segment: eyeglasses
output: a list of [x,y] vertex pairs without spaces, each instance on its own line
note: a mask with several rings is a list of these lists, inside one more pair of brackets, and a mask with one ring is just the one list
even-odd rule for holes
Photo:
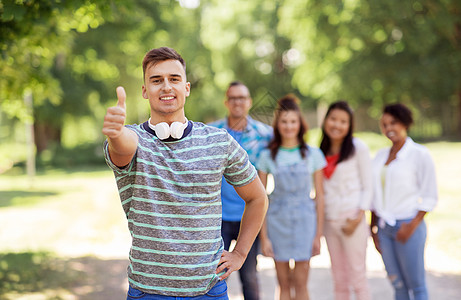
[[230,97],[226,99],[230,102],[234,102],[234,103],[239,101],[242,102],[243,102],[249,99],[249,97],[247,96],[239,96],[235,97]]

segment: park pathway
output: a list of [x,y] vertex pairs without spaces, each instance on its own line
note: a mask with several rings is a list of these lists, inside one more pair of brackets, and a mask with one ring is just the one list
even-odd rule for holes
[[[433,248],[428,246],[426,252],[426,262],[428,270],[427,278],[429,290],[430,299],[441,300],[457,300],[461,299],[461,262],[454,261],[442,253]],[[329,256],[325,243],[322,240],[322,250],[320,255],[315,257],[311,261],[311,268],[308,284],[311,300],[334,300],[332,277],[331,279]],[[390,284],[386,277],[383,264],[379,255],[375,249],[370,238],[368,247],[367,258],[368,277],[373,300],[389,300],[393,299],[393,292]],[[258,270],[261,293],[261,300],[277,300],[277,284],[274,266],[272,259],[262,256],[258,256]],[[237,273],[233,273],[228,280],[230,300],[243,300],[239,279]]]
[[[4,253],[27,251],[37,251],[46,248],[56,253],[59,260],[68,264],[69,270],[85,275],[68,289],[57,288],[26,294],[22,293],[11,298],[0,294],[0,299],[30,300],[53,299],[76,300],[125,300],[127,287],[126,269],[128,264],[127,258],[130,242],[125,217],[118,202],[118,196],[112,174],[101,178],[93,178],[83,181],[78,178],[64,181],[69,187],[70,192],[56,200],[50,195],[49,200],[35,206],[7,206],[0,208],[0,228],[14,228],[14,230],[0,230],[0,251]],[[428,273],[428,283],[431,299],[440,300],[461,300],[461,262],[447,255],[443,250],[443,245],[437,245],[431,238],[444,231],[431,225],[429,234],[426,258]],[[323,243],[321,254],[312,259],[309,286],[311,300],[333,300],[333,290],[327,249]],[[370,242],[368,248],[367,264],[369,281],[374,300],[392,300],[392,289],[386,277],[380,257]],[[273,263],[270,258],[258,256],[259,279],[261,288],[261,300],[276,300],[276,289],[277,285]],[[231,300],[242,300],[238,278],[238,274],[234,272],[229,279],[229,295]],[[53,184],[64,184],[57,179]]]

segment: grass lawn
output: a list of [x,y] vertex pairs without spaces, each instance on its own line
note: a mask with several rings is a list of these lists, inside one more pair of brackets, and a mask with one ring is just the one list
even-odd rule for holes
[[[14,228],[9,231],[2,231],[0,237],[0,252],[11,251],[36,251],[49,250],[64,255],[75,255],[90,254],[101,255],[105,257],[119,256],[119,252],[115,248],[108,251],[104,249],[107,244],[121,239],[119,232],[124,232],[127,238],[125,221],[112,173],[106,166],[90,168],[55,169],[39,174],[31,181],[23,174],[14,175],[2,174],[0,182],[0,228]],[[9,224],[5,222],[14,222]]]
[[[12,169],[6,173],[0,174],[0,250],[0,299],[83,299],[69,296],[78,293],[85,294],[84,288],[95,288],[89,281],[88,270],[83,269],[80,259],[84,257],[98,258],[94,265],[103,260],[126,259],[129,248],[130,240],[124,215],[120,205],[113,175],[107,166],[54,169],[38,173],[32,181],[19,169]],[[461,160],[458,155],[461,151],[461,143],[438,142],[426,144],[433,156],[437,171],[440,199],[436,210],[427,216],[429,236],[428,243],[450,259],[461,262],[461,196]],[[387,143],[380,135],[367,134],[357,134],[369,144],[372,153]],[[455,263],[453,273],[461,274]],[[33,298],[37,294],[48,296]],[[318,145],[315,140],[311,145]],[[99,271],[95,268],[94,275]],[[123,270],[117,272],[123,275]]]
[[459,155],[461,152],[461,143],[438,142],[434,143],[426,144],[433,156],[436,166],[437,177],[439,192],[439,202],[434,212],[428,215],[429,230],[430,238],[429,242],[434,243],[449,256],[461,261],[461,171],[461,159]]
[[[126,258],[129,250],[129,236],[112,173],[106,166],[86,168],[55,169],[39,174],[31,181],[18,170],[12,170],[7,174],[0,175],[0,237],[0,299],[118,299],[108,295],[94,295],[99,290],[111,291],[101,286],[101,282],[109,283],[112,276],[125,276],[126,263],[119,261]],[[114,294],[123,295],[125,287],[119,284],[119,288],[114,288]],[[118,270],[110,270],[111,266],[125,266]]]

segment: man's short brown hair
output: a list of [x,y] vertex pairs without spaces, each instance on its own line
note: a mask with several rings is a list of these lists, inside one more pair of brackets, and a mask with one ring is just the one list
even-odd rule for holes
[[145,77],[145,73],[147,68],[152,65],[154,65],[160,62],[168,60],[178,60],[182,65],[185,71],[186,69],[186,64],[184,60],[174,49],[167,47],[159,47],[161,48],[157,48],[153,49],[146,53],[142,63],[143,71],[143,78]]

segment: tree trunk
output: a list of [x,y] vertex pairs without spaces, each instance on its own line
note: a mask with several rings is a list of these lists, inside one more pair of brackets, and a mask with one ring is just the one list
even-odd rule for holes
[[[35,176],[36,172],[35,148],[34,139],[34,135],[33,120],[27,120],[25,126],[26,126],[27,154],[26,166],[29,184],[30,188],[33,184],[33,180]],[[33,115],[33,102],[32,93],[28,92],[24,97],[24,101],[28,115],[32,117]]]
[[34,125],[35,140],[35,144],[37,148],[37,154],[39,154],[44,150],[48,149],[50,142],[54,142],[60,145],[61,141],[61,130],[50,125],[44,123],[36,122]]
[[458,101],[459,99],[458,106],[458,110],[457,127],[457,135],[461,140],[461,88],[458,92]]
[[[458,91],[458,110],[457,127],[457,131],[456,135],[460,138],[461,138],[461,82]],[[455,24],[455,34],[454,32],[455,38],[455,44],[459,51],[460,49],[461,51],[461,23],[459,22]],[[456,14],[459,18],[460,11],[459,13],[459,9]]]

